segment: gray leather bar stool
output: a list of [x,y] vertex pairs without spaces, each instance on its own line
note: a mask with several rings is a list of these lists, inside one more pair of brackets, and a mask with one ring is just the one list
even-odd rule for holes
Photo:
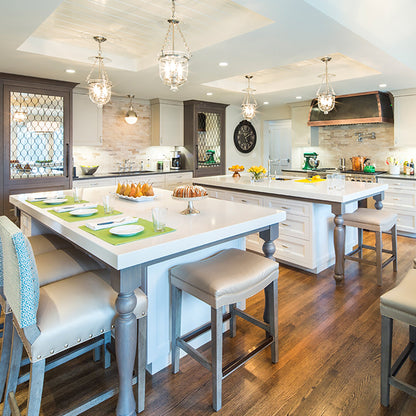
[[[7,383],[6,398],[13,397],[17,387],[23,347],[27,352],[30,362],[29,392],[27,416],[39,416],[43,386],[44,373],[49,364],[54,367],[102,344],[106,334],[110,337],[116,312],[115,303],[118,294],[107,284],[109,271],[103,269],[78,273],[40,287],[39,269],[34,255],[29,241],[15,225],[4,217],[0,217],[0,238],[5,260],[2,264],[4,280],[4,292],[9,306],[12,312],[14,326],[11,357]],[[146,357],[147,296],[139,289],[135,290],[137,305],[133,312],[138,318],[138,382],[144,381]],[[113,396],[118,390],[111,389],[67,414],[79,414]],[[138,412],[144,409],[144,384],[139,387]],[[11,412],[10,401],[5,399],[2,416],[9,416]],[[18,411],[16,403],[11,400],[14,411]],[[57,358],[55,354],[66,353]]]
[[[344,258],[350,260],[372,265],[376,265],[377,285],[382,286],[382,269],[391,262],[393,261],[393,271],[397,273],[397,214],[382,210],[378,210],[366,208],[359,208],[352,213],[343,214],[344,226],[356,227],[358,230],[358,247],[349,253],[345,254]],[[375,247],[363,244],[363,229],[375,232]],[[383,232],[391,232],[391,242],[392,250],[383,249],[382,237]],[[363,258],[363,248],[376,251],[376,261],[371,261]],[[382,260],[382,252],[391,254],[385,261]],[[358,253],[358,257],[354,255]]]
[[[396,375],[408,357],[413,361],[416,361],[416,269],[411,269],[400,283],[393,289],[382,295],[380,299],[381,325],[381,404],[384,406],[389,406],[390,400],[390,386],[393,386],[415,397],[416,397],[416,387],[397,379]],[[397,320],[409,325],[409,342],[406,346],[393,365],[391,365],[392,357],[392,348],[393,320]]]
[[[278,278],[278,263],[256,254],[236,249],[227,249],[203,260],[176,266],[170,269],[172,312],[172,355],[173,373],[177,373],[179,369],[179,349],[184,350],[212,373],[213,408],[217,411],[222,407],[222,380],[228,375],[266,347],[270,346],[272,362],[276,363],[278,359],[277,282]],[[236,336],[236,317],[238,316],[263,329],[266,333],[266,339],[246,356],[222,368],[223,317],[223,309],[225,305],[230,305],[230,337]],[[211,323],[195,330],[188,334],[181,336],[181,327],[182,291],[186,292],[211,306]],[[260,321],[237,308],[237,304],[264,289],[268,308],[264,315],[267,322]],[[192,339],[211,328],[212,361],[210,362],[188,343]]]

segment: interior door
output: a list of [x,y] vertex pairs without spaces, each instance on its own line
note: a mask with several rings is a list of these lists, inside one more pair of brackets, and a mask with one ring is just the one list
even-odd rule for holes
[[267,121],[265,126],[264,126],[267,133],[269,154],[268,154],[270,169],[270,173],[273,174],[280,173],[281,169],[286,169],[291,168],[291,156],[292,152],[291,139],[291,120],[277,120],[273,121]]

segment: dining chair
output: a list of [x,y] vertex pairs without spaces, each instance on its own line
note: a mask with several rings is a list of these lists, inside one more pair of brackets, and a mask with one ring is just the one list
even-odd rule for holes
[[[117,294],[107,282],[109,270],[98,270],[83,272],[39,287],[40,275],[30,243],[20,230],[12,222],[4,222],[0,228],[0,234],[4,255],[7,260],[3,262],[4,292],[13,315],[13,331],[12,352],[6,390],[6,397],[13,396],[16,390],[21,362],[23,346],[30,360],[30,371],[27,412],[28,416],[39,415],[47,359],[54,357],[56,363],[62,362],[61,357],[55,357],[58,353],[67,352],[68,360],[74,358],[74,353],[86,352],[103,343],[102,337],[111,333],[116,312],[115,305]],[[138,318],[140,350],[138,368],[141,372],[138,376],[139,381],[144,379],[146,356],[146,349],[147,297],[140,289],[135,289],[137,304],[134,312]],[[78,414],[111,397],[106,392],[70,412],[73,415]],[[141,385],[138,409],[144,409],[144,386]],[[9,400],[4,400],[3,416],[9,416],[11,411]]]
[[[85,271],[98,269],[103,267],[88,256],[75,248],[68,242],[58,236],[50,234],[27,237],[33,249],[36,263],[41,277],[39,283],[42,286],[48,283],[65,278],[78,273]],[[1,239],[0,237],[0,310],[4,311],[3,339],[0,356],[0,402],[2,401],[7,375],[11,350],[12,334],[12,315],[3,291],[3,253]],[[109,367],[111,357],[109,352],[105,348],[104,357],[105,355],[104,365]],[[11,222],[7,217],[3,216],[0,219],[0,227]],[[100,360],[100,346],[94,352],[94,360]],[[29,362],[25,359],[21,365],[25,365]]]

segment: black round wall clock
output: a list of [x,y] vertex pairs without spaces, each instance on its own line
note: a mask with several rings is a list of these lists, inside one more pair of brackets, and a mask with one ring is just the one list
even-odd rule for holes
[[237,126],[234,131],[234,143],[237,149],[238,150],[243,153],[247,153],[251,152],[254,148],[256,144],[257,135],[254,127],[248,120],[242,120]]

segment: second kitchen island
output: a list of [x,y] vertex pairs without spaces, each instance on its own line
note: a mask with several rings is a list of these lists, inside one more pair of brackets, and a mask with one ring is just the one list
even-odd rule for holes
[[[340,284],[344,279],[344,262],[343,257],[346,246],[347,251],[351,251],[357,239],[354,229],[345,230],[342,214],[356,210],[358,200],[374,197],[377,209],[381,209],[384,192],[388,186],[384,184],[379,184],[355,182],[346,182],[344,190],[328,190],[326,181],[311,183],[304,183],[293,180],[285,180],[281,181],[265,179],[261,182],[251,182],[248,176],[238,178],[226,175],[194,179],[194,183],[206,187],[210,197],[283,210],[287,212],[287,218],[281,225],[279,238],[276,242],[276,252],[275,257],[282,262],[314,273],[318,273],[335,263],[334,279]],[[261,252],[261,242],[256,236],[248,238],[248,247]]]

